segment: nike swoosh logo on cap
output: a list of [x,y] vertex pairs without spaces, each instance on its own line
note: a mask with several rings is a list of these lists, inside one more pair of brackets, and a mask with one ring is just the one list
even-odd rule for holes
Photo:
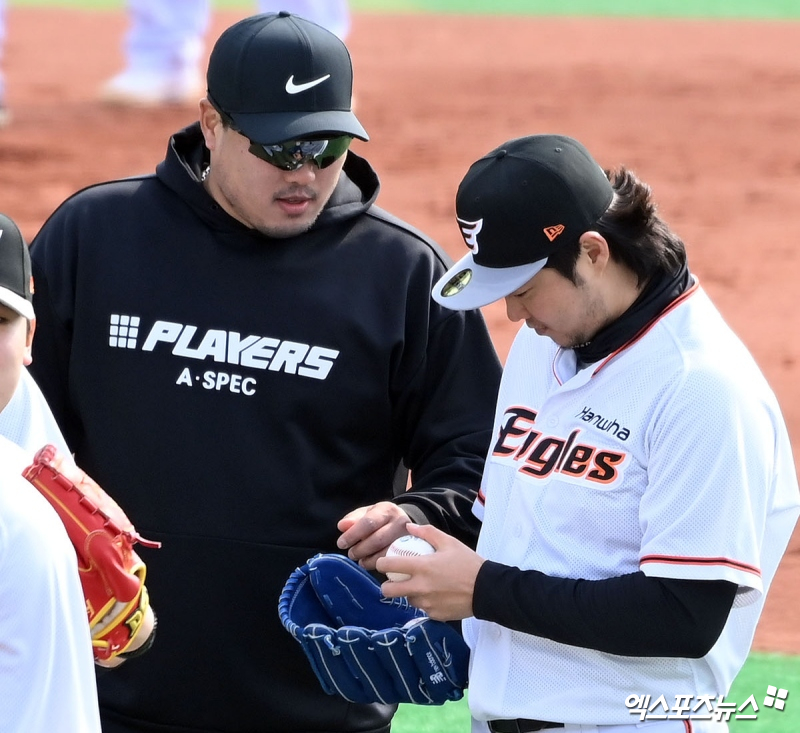
[[285,89],[288,94],[296,94],[305,91],[318,85],[330,78],[330,74],[327,74],[319,78],[308,82],[297,84],[294,83],[294,74],[286,81]]

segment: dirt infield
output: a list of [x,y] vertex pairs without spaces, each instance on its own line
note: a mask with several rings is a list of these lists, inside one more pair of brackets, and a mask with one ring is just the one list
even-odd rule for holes
[[[797,305],[800,274],[800,72],[796,50],[800,41],[799,23],[538,19],[528,18],[356,15],[349,43],[355,63],[357,111],[373,142],[353,146],[372,160],[383,180],[382,205],[432,235],[455,257],[463,251],[453,219],[453,195],[458,182],[473,159],[510,137],[538,132],[560,132],[580,138],[607,167],[625,163],[653,186],[663,214],[688,244],[691,265],[732,326],[749,345],[779,396],[800,458],[800,310]],[[80,187],[98,180],[150,171],[163,155],[169,134],[195,118],[195,109],[122,110],[104,108],[93,100],[99,84],[119,69],[126,18],[120,13],[11,8],[5,63],[12,124],[0,132],[0,209],[15,218],[29,240],[60,201]],[[780,568],[754,643],[758,651],[800,652],[800,530]],[[499,306],[485,310],[499,351],[504,359],[513,331]],[[217,12],[209,36],[210,42],[239,15]]]

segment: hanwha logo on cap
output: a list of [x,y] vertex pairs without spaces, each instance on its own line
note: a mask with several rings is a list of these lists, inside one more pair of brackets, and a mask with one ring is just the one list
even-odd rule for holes
[[461,230],[466,245],[473,251],[473,255],[478,254],[479,246],[477,238],[482,229],[484,221],[483,218],[473,221],[457,218],[457,221]]
[[464,289],[471,280],[473,275],[472,270],[467,268],[454,275],[442,288],[440,292],[442,297],[451,297],[456,295]]

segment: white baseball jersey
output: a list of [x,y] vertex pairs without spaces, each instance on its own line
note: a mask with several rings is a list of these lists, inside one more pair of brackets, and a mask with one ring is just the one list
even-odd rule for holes
[[90,634],[74,549],[58,516],[46,500],[20,474],[31,459],[29,454],[0,436],[0,730],[9,733],[51,733],[55,731],[100,733],[100,726]]
[[38,449],[49,443],[57,447],[64,456],[71,455],[62,434],[40,389],[27,370],[23,369],[16,389],[7,405],[0,412],[0,435],[23,448],[31,458]]
[[617,725],[635,723],[624,701],[632,694],[648,694],[674,702],[676,695],[726,694],[748,654],[765,595],[800,512],[800,498],[789,438],[775,397],[752,357],[696,283],[640,336],[600,362],[578,371],[575,355],[523,326],[511,348],[499,393],[494,433],[475,514],[484,519],[477,550],[486,559],[563,578],[598,580],[635,572],[666,578],[731,581],[739,586],[732,612],[715,647],[702,659],[627,657],[566,645],[471,618],[462,625],[472,653],[469,702],[474,719],[527,718],[573,723]]

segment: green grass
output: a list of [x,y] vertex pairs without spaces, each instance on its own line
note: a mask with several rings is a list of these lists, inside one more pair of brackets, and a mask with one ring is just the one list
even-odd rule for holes
[[[485,0],[350,0],[353,11],[388,12],[437,12],[500,14],[684,17],[791,19],[800,18],[800,0],[494,0],[490,3]],[[11,6],[78,7],[89,9],[121,9],[125,7],[125,0],[9,0]],[[255,11],[256,3],[245,0],[212,0],[213,8]]]
[[[752,654],[734,683],[726,700],[740,707],[752,694],[759,707],[756,720],[737,720],[733,717],[729,722],[730,733],[798,733],[800,729],[800,699],[794,699],[793,695],[800,693],[800,658],[773,654]],[[432,707],[409,705],[401,705],[392,725],[392,733],[468,733],[470,718],[466,698],[458,702]],[[785,709],[781,711],[763,706],[768,684],[789,691]],[[631,716],[631,722],[637,722],[636,716]],[[745,712],[752,713],[752,707]]]
[[456,12],[460,13],[613,16],[704,17],[800,18],[800,2],[796,0],[494,0],[490,2],[481,0],[353,0],[351,4],[354,9],[369,10],[388,9],[424,12]]

